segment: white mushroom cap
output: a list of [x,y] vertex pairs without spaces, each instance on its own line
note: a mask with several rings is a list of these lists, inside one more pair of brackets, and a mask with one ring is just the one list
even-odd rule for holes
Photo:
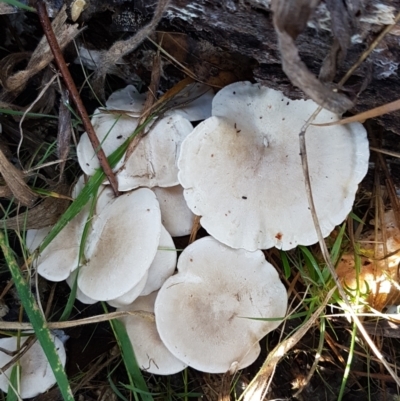
[[85,254],[88,263],[81,268],[78,280],[78,286],[84,294],[93,299],[106,301],[114,299],[125,294],[130,290],[143,278],[155,257],[160,240],[161,224],[161,218],[159,205],[154,193],[146,188],[142,188],[119,197],[102,209],[101,213],[94,218],[92,224],[92,232],[87,240]]
[[146,284],[140,295],[145,296],[159,289],[169,276],[170,277],[174,272],[176,267],[177,255],[174,243],[171,236],[163,226],[162,226],[159,246],[155,257],[151,265],[148,273],[149,273]]
[[[22,399],[34,397],[45,392],[56,383],[56,379],[39,342],[37,340],[26,353],[21,357],[19,361],[21,368],[21,382],[20,395]],[[18,341],[17,337],[0,338],[0,347],[14,353],[17,349]],[[0,373],[0,389],[5,392],[8,392],[9,383],[9,379],[11,372],[12,366],[4,372],[5,374]],[[55,343],[57,351],[63,366],[65,366],[66,358],[65,348],[61,340],[54,336],[53,339]],[[13,357],[13,355],[8,355],[0,350],[0,365],[3,366],[9,362]],[[20,338],[20,344],[22,345],[26,342],[28,337]]]
[[[195,82],[195,83],[190,84],[177,96],[179,97],[185,96],[185,104],[172,109],[166,112],[166,115],[178,114],[190,121],[199,121],[211,117],[211,109],[214,92],[212,88],[204,84]],[[180,104],[177,100],[176,105]]]
[[145,287],[148,279],[149,272],[147,271],[140,281],[131,289],[126,293],[112,300],[107,301],[108,304],[113,307],[117,308],[122,307],[126,305],[128,305],[135,301],[141,294],[141,293]]
[[[70,221],[40,254],[35,262],[37,266],[37,270],[40,275],[48,280],[55,282],[59,282],[65,280],[78,266],[80,244],[85,224],[89,215],[90,205],[85,205],[81,211]],[[43,240],[49,231],[49,227],[39,230],[29,230],[27,233],[27,242],[28,248],[36,248]],[[76,184],[71,196],[76,197],[83,187],[83,177],[81,177]]]
[[[186,364],[178,359],[172,354],[168,350],[162,342],[158,334],[155,322],[144,316],[128,316],[121,319],[125,325],[129,337],[139,366],[141,369],[150,373],[161,375],[170,375],[181,371],[186,368]],[[154,304],[157,293],[155,292],[147,296],[137,298],[135,302],[129,306],[119,309],[121,310],[154,312]]]
[[126,161],[124,166],[120,170],[117,175],[119,187],[119,191],[127,191],[141,186],[152,187],[156,186],[165,187],[173,186],[178,184],[178,180],[177,175],[178,171],[176,163],[179,153],[181,144],[185,137],[192,131],[193,127],[191,123],[186,119],[178,115],[174,115],[162,119],[156,122],[149,132],[138,144],[136,148]]
[[[137,119],[124,115],[113,114],[102,112],[97,108],[91,121],[94,129],[104,152],[108,156],[124,143],[127,138],[132,135],[137,127],[138,121]],[[100,166],[95,150],[94,150],[86,132],[80,137],[80,140],[77,147],[77,155],[80,166],[84,173],[88,175],[93,175]],[[122,165],[122,161],[120,161],[113,170],[117,170]]]
[[212,373],[223,373],[235,366],[239,369],[246,367],[257,357],[257,342],[269,332],[278,327],[281,321],[261,321],[248,318],[280,318],[285,315],[287,306],[287,297],[285,288],[281,282],[275,269],[265,259],[262,251],[250,252],[242,249],[236,250],[223,245],[211,237],[205,237],[188,246],[182,253],[178,261],[178,273],[167,280],[161,288],[156,299],[155,310],[157,329],[164,344],[176,357],[197,370]]
[[130,116],[139,118],[142,112],[145,102],[146,98],[146,94],[139,94],[136,88],[132,85],[128,85],[128,86],[111,94],[106,103],[107,109],[111,110],[115,110],[128,111]]
[[194,215],[188,207],[183,194],[183,189],[181,185],[166,188],[154,187],[152,189],[155,193],[160,204],[162,223],[172,237],[178,237],[188,235],[191,233],[194,219]]
[[[304,123],[317,107],[313,101],[291,100],[278,91],[245,82],[239,82],[223,88],[214,98],[212,117],[199,124],[183,143],[178,163],[180,184],[185,188],[184,195],[190,209],[196,214],[202,216],[201,225],[212,235],[220,241],[232,247],[252,250],[269,248],[273,246],[286,250],[299,244],[308,245],[318,241],[307,199],[299,149],[299,133]],[[327,236],[335,226],[343,221],[352,208],[358,185],[367,172],[369,152],[366,131],[360,123],[343,126],[322,127],[310,126],[306,134],[307,151],[312,188],[317,212],[323,235]],[[335,121],[339,117],[324,109],[318,116],[315,122]]]

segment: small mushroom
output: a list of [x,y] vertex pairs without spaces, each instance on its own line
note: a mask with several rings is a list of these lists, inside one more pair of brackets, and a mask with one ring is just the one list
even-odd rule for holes
[[[177,358],[195,369],[210,373],[224,373],[232,369],[242,369],[254,361],[260,349],[256,343],[268,333],[279,326],[287,308],[287,297],[285,288],[281,282],[275,269],[265,259],[261,251],[251,252],[241,249],[232,249],[220,243],[211,237],[205,237],[188,246],[182,253],[178,261],[178,273],[167,280],[160,289],[155,304],[155,313],[157,329],[164,344]],[[278,318],[275,320],[259,320],[259,318]]]
[[[275,246],[284,250],[295,248],[298,244],[309,245],[318,241],[307,197],[299,147],[299,131],[318,106],[311,100],[290,100],[278,91],[247,82],[239,82],[223,88],[214,98],[212,109],[213,116],[199,124],[183,142],[178,162],[180,183],[185,189],[184,194],[189,208],[197,215],[201,216],[201,225],[215,238],[232,247],[250,250],[265,249]],[[343,221],[351,210],[359,183],[367,172],[369,153],[366,131],[359,122],[343,126],[319,127],[311,125],[306,132],[307,153],[311,183],[317,214],[323,235],[327,236],[335,226]],[[338,120],[338,116],[326,110],[322,110],[316,119],[315,123]]]
[[187,365],[183,362],[175,357],[165,346],[159,337],[154,319],[150,317],[154,312],[154,303],[157,295],[156,291],[151,294],[137,298],[133,304],[119,309],[126,311],[140,311],[145,312],[141,315],[135,315],[127,316],[121,319],[125,326],[133,348],[139,367],[143,370],[150,373],[161,375],[169,375],[177,373],[185,369]]
[[[38,257],[35,262],[39,274],[48,280],[55,282],[59,282],[64,280],[78,267],[79,255],[79,251],[83,230],[89,214],[90,206],[86,205],[60,232],[41,253]],[[48,227],[38,230],[28,230],[26,239],[27,247],[31,252],[38,247],[50,230]],[[75,198],[82,189],[84,184],[82,176],[77,182],[72,192],[72,197]]]
[[178,184],[178,180],[177,176],[178,170],[176,164],[180,149],[181,144],[184,139],[193,129],[192,124],[186,119],[178,115],[172,115],[155,122],[148,134],[143,137],[118,173],[117,177],[120,191],[128,191],[143,186],[151,188],[155,186],[164,187],[170,187]]
[[[132,135],[137,127],[138,119],[127,116],[126,114],[122,115],[103,112],[98,109],[97,108],[92,119],[92,124],[103,150],[107,156],[111,155],[119,146],[123,144],[128,137]],[[80,137],[80,138],[77,148],[78,161],[83,172],[88,175],[93,175],[100,166],[96,153],[92,145],[86,132]],[[122,166],[123,161],[120,161],[114,168],[115,171]]]
[[183,189],[181,185],[165,188],[156,187],[152,188],[155,193],[160,204],[162,223],[165,227],[172,237],[178,237],[188,235],[190,234],[195,216],[188,207],[183,195]]
[[113,307],[117,308],[122,307],[126,305],[128,305],[135,301],[141,294],[146,285],[148,279],[149,271],[147,271],[140,281],[131,289],[126,293],[112,300],[107,301],[108,304]]
[[195,82],[195,83],[190,84],[180,93],[177,96],[179,101],[179,97],[184,97],[184,105],[177,101],[173,101],[173,105],[176,104],[176,108],[167,111],[166,115],[178,114],[190,121],[200,121],[210,117],[211,115],[211,108],[214,92],[212,88],[204,84]]
[[[92,305],[93,304],[99,301],[95,300],[94,300],[85,295],[79,288],[77,285],[76,294],[76,299],[84,304]],[[77,279],[77,275],[79,274],[79,269],[75,269],[66,280],[66,282],[71,289],[72,289],[74,284]]]
[[132,85],[128,85],[128,86],[111,94],[106,103],[106,107],[110,110],[114,110],[127,111],[130,116],[139,118],[142,112],[145,102],[146,98],[146,94],[139,94],[136,88]]
[[[55,377],[42,348],[39,342],[36,341],[31,347],[19,360],[21,368],[20,389],[19,393],[22,399],[35,397],[45,392],[56,383]],[[6,365],[13,357],[12,353],[18,350],[18,337],[0,338],[0,367]],[[9,378],[11,373],[12,367],[0,373],[0,389],[7,393],[9,386]],[[60,339],[55,336],[53,338],[57,351],[63,366],[65,366],[66,356],[64,345]],[[24,337],[19,340],[22,347],[27,340],[28,337]],[[6,355],[1,349],[7,350],[11,353]]]
[[172,276],[176,268],[177,254],[174,243],[171,236],[162,225],[159,246],[155,257],[149,269],[148,273],[149,273],[146,284],[140,295],[145,296],[157,290],[161,287],[168,277]]
[[78,279],[78,286],[85,295],[95,300],[109,301],[124,295],[142,280],[155,257],[160,240],[161,226],[161,218],[159,204],[153,192],[146,188],[142,188],[114,199],[105,206],[92,222],[92,231],[86,242],[85,255],[87,262],[81,267]]

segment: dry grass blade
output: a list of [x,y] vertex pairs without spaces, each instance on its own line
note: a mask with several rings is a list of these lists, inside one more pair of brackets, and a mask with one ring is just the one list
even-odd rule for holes
[[[154,104],[156,101],[156,95],[158,88],[161,75],[161,59],[159,53],[154,57],[153,62],[151,80],[149,88],[143,109],[139,121],[139,126],[143,124],[150,115],[153,109]],[[141,139],[146,135],[147,135],[148,131],[143,130],[137,134],[130,143],[127,149],[125,157],[125,161],[128,160],[138,145]]]
[[333,294],[336,289],[334,286],[328,293],[320,307],[317,309],[304,325],[299,328],[294,334],[277,345],[269,354],[266,360],[260,370],[245,391],[243,395],[243,401],[259,401],[263,400],[267,391],[269,383],[275,370],[276,366],[283,357],[295,346],[314,324],[322,313]]
[[69,155],[71,135],[72,135],[71,120],[71,115],[70,111],[67,106],[68,102],[68,91],[62,88],[61,89],[61,96],[59,112],[58,130],[57,139],[57,150],[58,156],[61,161],[59,168],[60,168],[60,181],[62,180],[65,164]]
[[[108,321],[126,316],[139,316],[149,321],[154,322],[154,314],[150,312],[142,311],[136,311],[132,312],[126,311],[120,311],[116,312],[113,312],[102,315],[94,316],[87,318],[61,322],[47,322],[47,327],[52,330],[61,329],[59,330],[85,325],[92,324],[96,324],[102,322]],[[32,330],[32,323],[8,322],[0,321],[0,330]]]
[[8,187],[17,201],[21,203],[22,205],[30,207],[36,202],[37,196],[29,187],[25,182],[23,173],[10,163],[2,151],[0,149],[0,172],[2,176]]
[[352,116],[333,122],[329,123],[317,124],[312,124],[318,126],[326,126],[341,125],[348,124],[354,122],[359,122],[363,123],[365,120],[383,115],[384,114],[396,111],[400,109],[400,99],[386,104]]

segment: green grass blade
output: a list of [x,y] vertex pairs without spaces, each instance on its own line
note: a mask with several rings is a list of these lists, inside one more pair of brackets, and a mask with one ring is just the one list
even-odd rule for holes
[[[318,263],[312,254],[309,249],[304,246],[299,246],[299,248],[303,254],[307,265],[309,269],[309,273],[313,281],[317,282],[320,285],[325,285],[325,281],[320,269]],[[317,280],[317,276],[316,278],[315,274],[319,277],[319,283]]]
[[0,0],[0,3],[5,3],[10,5],[27,11],[34,12],[36,13],[36,9],[25,4],[17,0]]
[[286,252],[282,251],[278,251],[280,252],[281,260],[283,265],[284,273],[285,278],[287,279],[289,278],[291,274],[291,270],[288,258]]
[[16,390],[18,387],[18,380],[20,369],[20,367],[18,363],[12,367],[11,373],[9,378],[10,382],[7,393],[7,396],[6,401],[18,401],[20,398],[16,392]]
[[[58,119],[58,116],[45,114],[35,113],[26,113],[23,111],[22,111],[7,109],[0,108],[0,114],[10,115],[21,116],[25,115],[25,117],[41,118]],[[0,1],[0,3],[5,1],[1,0]]]
[[75,401],[69,385],[68,379],[60,360],[49,329],[45,320],[30,290],[30,287],[22,275],[11,248],[9,246],[7,232],[0,231],[0,245],[11,274],[22,305],[35,332],[36,336],[42,347],[54,374],[62,396],[65,401]]
[[346,223],[344,223],[341,227],[338,235],[334,243],[330,253],[331,254],[331,258],[333,265],[337,265],[336,264],[340,255],[342,251],[342,244],[345,231],[346,227]]
[[[131,389],[137,389],[138,391],[133,390],[133,394],[136,400],[138,400],[138,393],[142,401],[153,401],[153,398],[149,390],[138,365],[134,353],[129,337],[123,324],[118,320],[110,320],[110,324],[112,328],[120,349],[125,366],[130,379]],[[107,307],[103,301],[103,307],[107,313]]]

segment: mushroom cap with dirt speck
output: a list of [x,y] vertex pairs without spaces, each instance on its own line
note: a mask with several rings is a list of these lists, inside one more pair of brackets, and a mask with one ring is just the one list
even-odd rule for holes
[[178,177],[177,160],[182,142],[193,129],[192,124],[186,119],[178,115],[174,115],[160,119],[155,122],[146,136],[142,138],[132,153],[125,162],[123,167],[117,173],[118,185],[119,191],[128,191],[143,186],[151,188],[155,186],[164,187],[170,187],[178,184]]
[[159,204],[153,191],[146,188],[141,188],[135,191],[125,194],[108,203],[92,221],[92,232],[87,240],[85,250],[86,264],[81,267],[78,279],[78,286],[85,295],[96,300],[108,301],[119,297],[131,290],[145,275],[155,257],[160,240],[161,226],[161,218]]
[[183,189],[181,185],[165,188],[156,187],[152,188],[155,193],[160,204],[162,222],[165,227],[172,237],[177,237],[189,235],[191,232],[195,216],[188,207],[183,195]]
[[[36,396],[45,392],[57,382],[40,343],[37,340],[31,347],[19,360],[21,368],[21,382],[20,395],[22,399],[31,398]],[[17,350],[18,338],[16,337],[0,338],[0,348],[13,352]],[[66,354],[64,346],[61,340],[53,335],[53,339],[62,365],[65,366],[66,358]],[[12,366],[3,373],[0,373],[0,389],[7,393],[9,386],[9,382]],[[0,365],[3,366],[12,360],[15,355],[8,355],[0,350]],[[21,347],[27,341],[28,337],[23,337],[20,340]]]
[[[318,241],[307,197],[299,147],[299,134],[305,122],[318,106],[311,100],[290,100],[280,92],[248,82],[238,82],[222,89],[213,99],[212,117],[200,123],[182,144],[178,163],[180,184],[184,187],[184,195],[190,209],[197,215],[201,216],[201,223],[211,236],[232,247],[253,250],[275,247],[287,250],[300,245],[309,245]],[[310,125],[306,133],[307,155],[312,189],[317,213],[323,236],[328,236],[335,226],[343,221],[351,210],[359,183],[367,172],[369,153],[366,131],[359,122],[342,126],[319,127]],[[338,116],[323,109],[314,122],[318,123],[337,120]]]
[[242,249],[233,249],[220,243],[212,237],[205,237],[188,246],[178,258],[178,273],[167,280],[160,289],[155,304],[155,313],[157,328],[161,339],[166,346],[176,357],[195,369],[210,373],[224,373],[235,367],[240,370],[252,363],[257,357],[259,349],[257,344],[266,334],[280,325],[281,319],[271,321],[255,320],[250,318],[284,318],[288,304],[286,290],[273,266],[267,262],[261,251],[250,252]]
[[[139,367],[146,372],[161,375],[169,375],[177,373],[188,367],[185,363],[176,358],[165,346],[162,342],[158,334],[155,322],[147,316],[137,316],[131,315],[120,319],[124,324],[132,345]],[[142,296],[136,299],[132,304],[119,309],[126,311],[141,311],[150,313],[154,313],[154,303],[158,292],[154,292],[146,296]]]

